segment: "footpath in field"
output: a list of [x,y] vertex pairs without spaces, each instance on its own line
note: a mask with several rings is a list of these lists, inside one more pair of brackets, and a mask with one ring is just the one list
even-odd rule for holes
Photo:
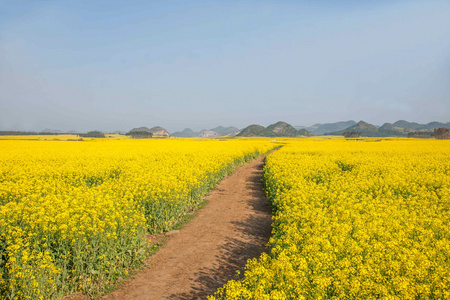
[[215,291],[230,279],[235,279],[236,270],[242,270],[248,258],[257,257],[264,251],[271,232],[271,225],[270,205],[265,198],[261,182],[264,156],[237,169],[234,174],[224,179],[206,198],[209,203],[198,212],[198,216],[187,224],[182,230],[169,233],[167,242],[155,255],[151,256],[147,262],[148,266],[125,283],[122,287],[102,299],[204,299]]

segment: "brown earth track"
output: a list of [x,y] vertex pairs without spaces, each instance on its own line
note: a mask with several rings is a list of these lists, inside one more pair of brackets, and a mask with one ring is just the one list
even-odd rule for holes
[[206,198],[208,204],[202,209],[198,211],[198,216],[189,222],[183,229],[167,234],[167,242],[157,253],[149,258],[145,268],[123,284],[119,289],[104,297],[103,299],[204,299],[215,291],[230,279],[235,279],[237,269],[242,271],[247,259],[257,257],[266,250],[265,246],[270,236],[271,230],[270,204],[265,198],[261,181],[264,156],[238,168],[234,174],[224,179]]

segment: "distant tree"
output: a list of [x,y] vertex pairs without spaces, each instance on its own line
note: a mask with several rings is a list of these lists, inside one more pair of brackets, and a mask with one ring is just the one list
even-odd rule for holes
[[435,138],[438,139],[450,139],[450,130],[446,128],[436,128],[438,129],[434,129]]
[[343,134],[345,138],[356,138],[361,136],[361,132],[355,131],[345,131]]
[[407,135],[408,138],[432,138],[436,135],[432,132],[409,132]]
[[150,138],[154,135],[150,132],[146,131],[131,131],[126,134],[132,137],[133,138]]
[[105,138],[105,136],[102,132],[98,131],[90,131],[85,134],[81,134],[78,136],[84,137],[101,138]]
[[16,131],[0,131],[0,135],[57,135],[57,133],[41,132],[34,132]]

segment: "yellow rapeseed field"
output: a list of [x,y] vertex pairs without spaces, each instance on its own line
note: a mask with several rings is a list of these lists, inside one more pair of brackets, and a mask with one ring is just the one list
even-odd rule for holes
[[274,206],[273,231],[269,244],[270,252],[248,262],[242,279],[230,281],[210,299],[417,299],[450,299],[450,141],[428,140],[385,140],[380,142],[308,139],[300,141],[293,141],[267,158],[264,176],[267,193]]
[[50,141],[0,140],[0,299],[56,299],[73,292],[80,291],[88,295],[97,295],[109,284],[126,275],[129,269],[138,266],[147,255],[146,234],[171,230],[182,217],[200,203],[203,195],[236,166],[274,148],[269,140],[179,140],[175,139],[123,140],[93,140],[81,141]]

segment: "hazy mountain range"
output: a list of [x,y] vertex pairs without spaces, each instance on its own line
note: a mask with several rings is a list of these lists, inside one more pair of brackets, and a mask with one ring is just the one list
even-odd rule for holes
[[[342,135],[347,131],[358,132],[363,136],[375,137],[394,136],[406,136],[410,133],[420,133],[433,132],[434,129],[441,128],[445,128],[450,129],[450,122],[445,123],[439,122],[432,122],[425,124],[400,120],[393,123],[386,123],[381,126],[370,124],[364,121],[357,122],[351,120],[332,123],[318,123],[311,126],[295,126],[281,121],[266,127],[255,124],[250,125],[245,128],[241,129],[232,126],[226,127],[220,126],[210,129],[204,129],[198,132],[195,132],[189,128],[170,134],[167,130],[160,126],[156,126],[151,128],[143,127],[134,128],[129,131],[147,131],[157,135],[180,137],[201,137],[210,138],[224,136],[264,136],[271,137],[284,136],[288,137],[301,136]],[[40,132],[48,134],[50,133],[59,134],[65,133],[74,134],[82,133],[73,130],[66,132],[54,129],[47,129]],[[0,131],[0,134],[14,134],[14,131]],[[124,134],[128,131],[115,131],[114,134]]]
[[[226,136],[262,136],[269,137],[284,136],[288,137],[301,136],[342,135],[346,131],[351,131],[360,132],[362,136],[377,136],[381,137],[386,136],[406,136],[410,133],[415,132],[431,132],[437,128],[446,128],[450,129],[450,122],[446,123],[438,122],[431,122],[426,124],[422,124],[400,120],[393,123],[386,123],[381,126],[370,124],[364,121],[357,122],[351,120],[332,123],[318,123],[308,127],[304,126],[293,126],[285,122],[280,121],[267,127],[255,124],[250,125],[245,128],[240,130],[235,127],[224,127],[220,126],[209,130],[203,130],[199,132],[194,132],[188,128],[180,132],[173,133],[172,136],[185,137],[203,137]],[[206,131],[210,134],[207,136],[203,135]]]
[[247,127],[242,130],[237,136],[254,137],[289,137],[304,136],[308,136],[313,135],[307,130],[303,128],[298,130],[291,125],[285,122],[280,121],[270,125],[265,128],[264,126],[254,124]]
[[[189,128],[187,128],[180,132],[179,131],[172,133],[172,136],[179,137],[203,137],[224,136],[233,136],[238,134],[240,130],[237,128],[232,126],[228,127],[218,126],[218,127],[211,129],[208,130],[204,129],[199,132],[195,132]],[[217,135],[213,134],[217,132]]]
[[318,123],[313,125],[309,127],[305,127],[305,129],[309,130],[312,134],[317,135],[322,135],[329,132],[332,132],[346,129],[347,128],[356,124],[356,122],[352,120],[348,120],[350,121],[344,121],[333,123],[328,123],[322,124]]
[[333,131],[325,133],[331,135],[343,135],[345,131],[349,131],[358,132],[363,136],[372,137],[381,137],[396,136],[400,137],[409,135],[407,133],[420,132],[431,132],[435,129],[440,128],[445,128],[450,129],[450,122],[446,123],[437,122],[433,122],[426,124],[421,124],[407,121],[403,120],[400,120],[392,124],[390,123],[384,123],[381,127],[377,127],[373,125],[363,121],[361,121],[347,128],[341,130]]

